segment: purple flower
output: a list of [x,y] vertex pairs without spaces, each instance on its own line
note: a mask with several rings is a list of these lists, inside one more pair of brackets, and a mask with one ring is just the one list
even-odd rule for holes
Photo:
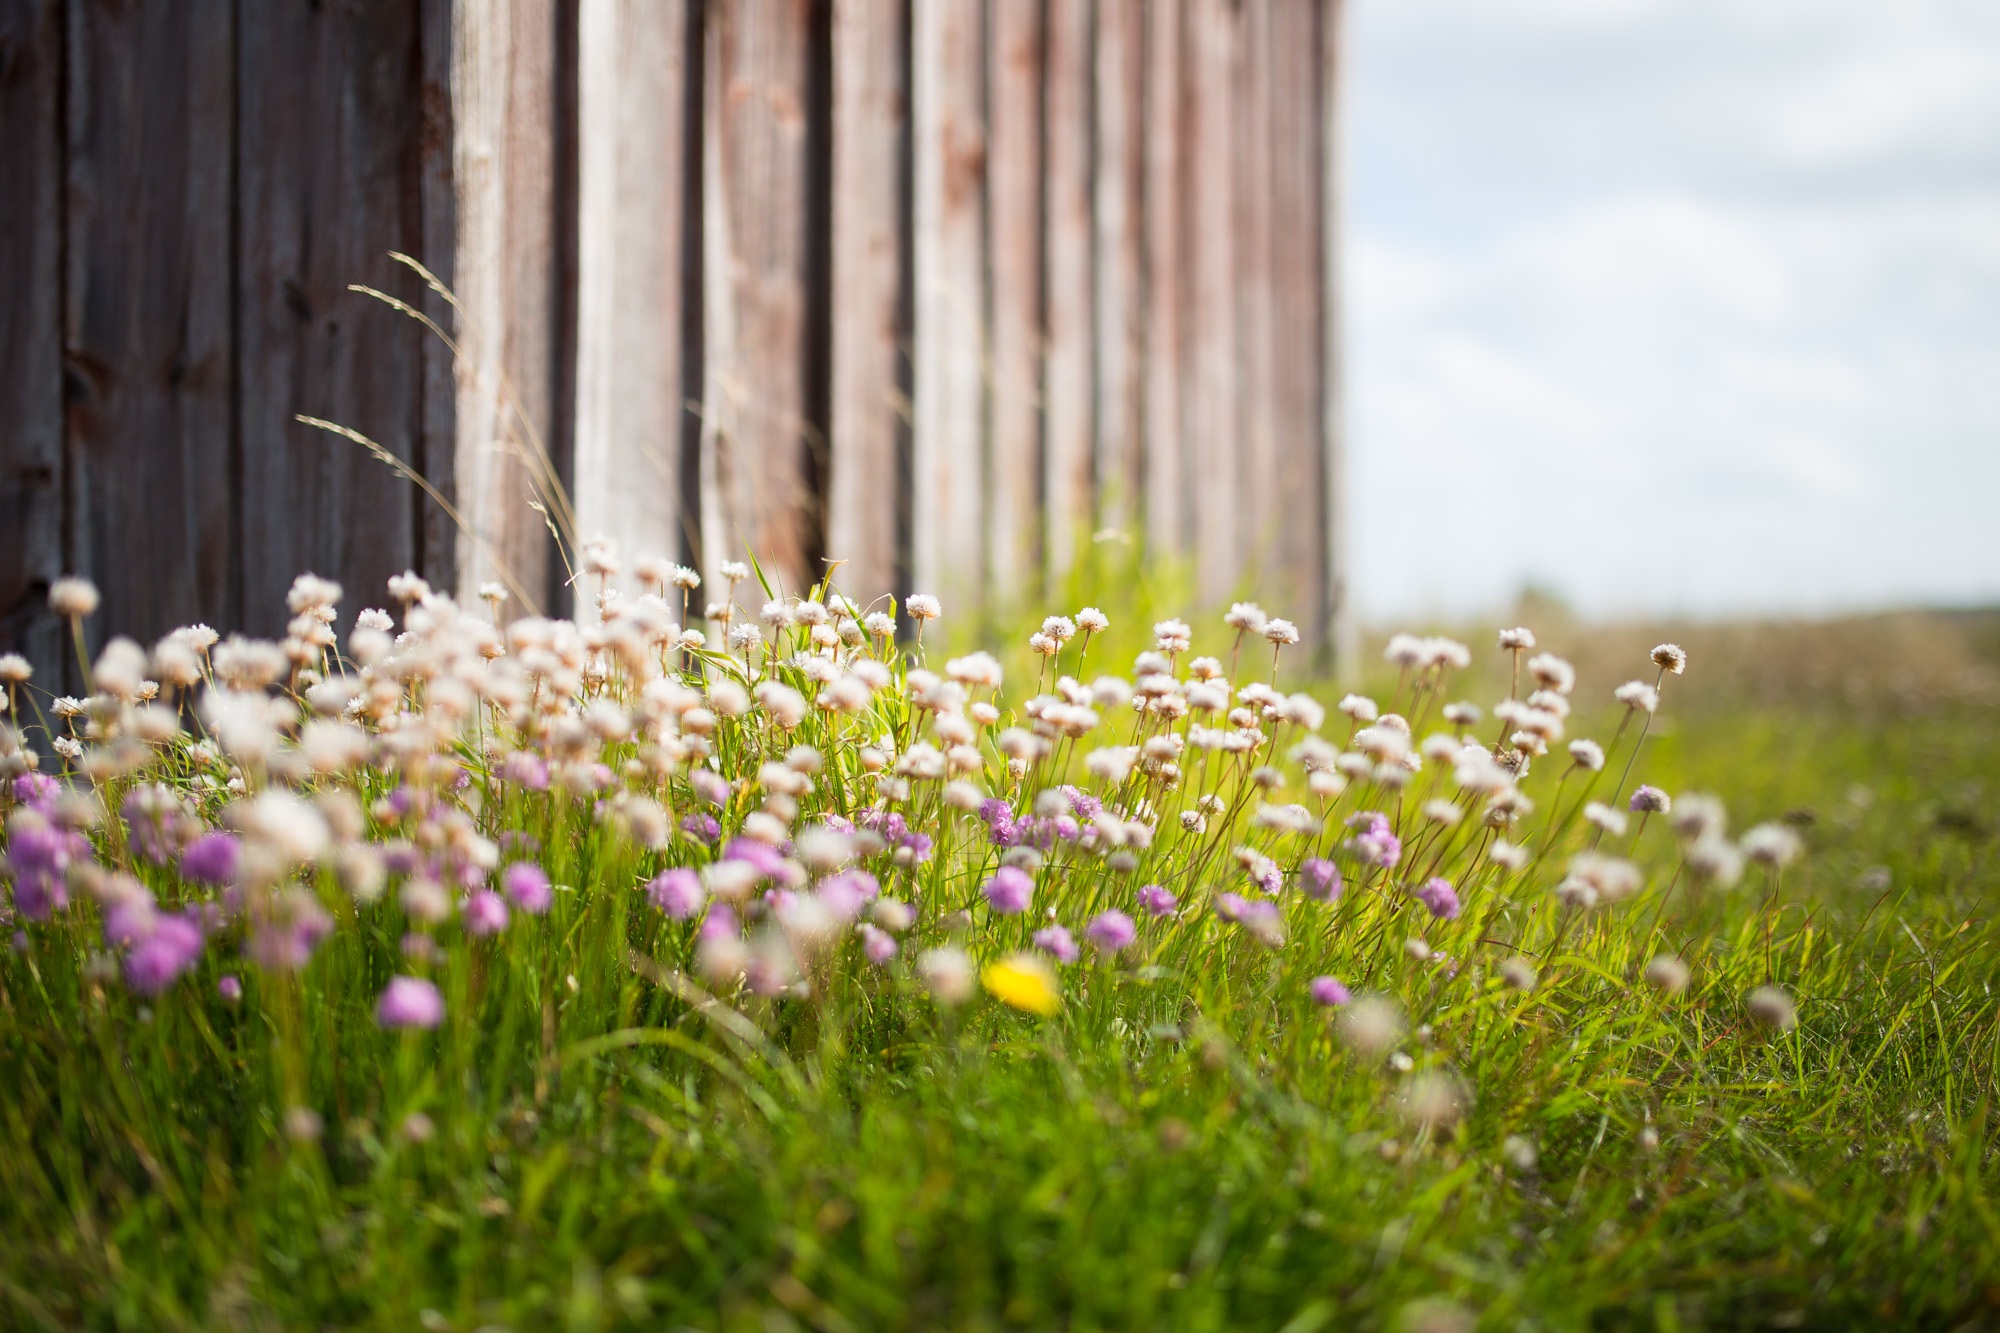
[[1642,814],[1665,813],[1671,810],[1671,800],[1667,793],[1657,787],[1641,784],[1630,797],[1629,807],[1631,811]]
[[1019,841],[1019,830],[1011,808],[1005,800],[998,798],[989,798],[980,804],[979,815],[989,828],[989,837],[992,844],[1003,848],[1017,845]]
[[1072,785],[1066,784],[1058,789],[1068,800],[1072,809],[1078,818],[1086,821],[1093,820],[1102,812],[1102,803],[1099,798]]
[[1456,919],[1460,915],[1461,904],[1453,886],[1443,878],[1435,877],[1413,891],[1415,897],[1422,902],[1435,918],[1446,920]]
[[234,835],[223,832],[211,832],[201,836],[184,848],[180,857],[181,875],[192,882],[218,886],[232,883],[236,877],[241,853],[241,843]]
[[1393,868],[1400,860],[1402,847],[1385,815],[1373,812],[1355,816],[1355,821],[1366,820],[1366,828],[1349,842],[1349,847],[1364,864],[1386,869]]
[[1213,906],[1217,915],[1225,921],[1234,922],[1241,921],[1245,910],[1250,906],[1249,901],[1240,895],[1230,892],[1223,892],[1215,895]]
[[532,791],[546,791],[551,780],[547,764],[539,755],[527,750],[516,750],[506,756],[502,766],[501,775],[504,780]]
[[727,779],[710,769],[697,768],[689,772],[688,780],[690,787],[700,799],[718,808],[725,804],[731,798],[732,788]]
[[721,824],[712,816],[697,812],[686,816],[681,820],[679,828],[690,839],[711,847],[721,836]]
[[426,980],[405,976],[391,978],[377,1005],[377,1020],[386,1029],[416,1028],[434,1029],[442,1022],[445,1010],[443,997],[435,985]]
[[14,877],[14,903],[17,910],[30,920],[44,920],[68,905],[67,871],[72,862],[89,858],[89,845],[81,835],[62,831],[33,816],[13,821],[5,859]]
[[1032,938],[1035,946],[1053,956],[1063,964],[1071,964],[1077,961],[1080,952],[1069,930],[1058,923],[1035,932]]
[[1309,858],[1301,863],[1298,870],[1299,885],[1306,896],[1320,901],[1337,901],[1341,895],[1344,887],[1338,869],[1332,861],[1319,858]]
[[898,955],[899,948],[897,940],[887,932],[871,924],[864,924],[859,927],[864,955],[872,965],[885,966]]
[[742,931],[737,916],[729,904],[717,902],[710,905],[699,930],[701,940],[722,939],[737,939]]
[[1141,906],[1150,915],[1157,918],[1171,916],[1177,910],[1178,901],[1175,895],[1162,886],[1155,884],[1141,886],[1137,895]]
[[1073,842],[1082,834],[1082,827],[1074,817],[1066,815],[1059,815],[1049,822],[1055,837],[1061,840]]
[[551,883],[545,871],[537,863],[518,861],[509,864],[502,873],[502,885],[505,893],[515,906],[531,915],[541,915],[549,909],[552,899]]
[[1237,913],[1231,919],[1236,921],[1249,933],[1266,946],[1274,948],[1282,944],[1284,938],[1283,917],[1278,904],[1267,899],[1245,900],[1239,898]]
[[1129,915],[1116,909],[1107,909],[1091,920],[1085,928],[1085,937],[1092,946],[1105,954],[1116,954],[1131,946],[1136,940],[1137,933],[1135,923]]
[[125,973],[128,985],[142,994],[158,995],[195,964],[203,948],[203,933],[197,921],[190,915],[169,915],[156,918],[148,935],[133,946],[125,961]]
[[1340,980],[1328,975],[1322,975],[1314,978],[1310,984],[1310,993],[1313,1002],[1326,1008],[1347,1004],[1351,997],[1348,989]]
[[909,852],[911,862],[915,864],[925,864],[931,857],[933,846],[933,839],[928,835],[911,831],[904,836],[901,846]]
[[480,889],[471,894],[463,909],[464,922],[468,933],[475,937],[490,936],[504,930],[509,920],[509,911],[506,901],[500,894],[488,889]]
[[234,1004],[240,1002],[243,994],[243,988],[239,978],[233,974],[226,974],[217,981],[217,994],[227,1003]]
[[828,877],[819,885],[818,895],[830,912],[841,921],[851,921],[857,917],[866,904],[880,895],[879,883],[874,876],[865,870],[851,869]]
[[30,772],[19,775],[14,780],[13,791],[16,802],[46,817],[54,816],[56,800],[61,790],[59,782],[53,777],[43,774]]
[[1264,893],[1271,895],[1277,895],[1282,890],[1282,875],[1276,863],[1267,858],[1260,857],[1250,870],[1251,878]]
[[246,953],[262,968],[277,970],[304,968],[319,944],[332,930],[334,921],[308,889],[298,888],[272,895],[246,942]]
[[1019,914],[1027,909],[1033,893],[1033,881],[1027,873],[1015,866],[1002,866],[983,886],[982,891],[993,911],[1001,915]]
[[706,896],[698,874],[690,868],[677,867],[663,871],[645,886],[647,897],[653,906],[671,918],[678,920],[688,920],[700,911]]
[[761,878],[776,879],[783,876],[784,857],[777,849],[754,838],[738,837],[731,840],[724,849],[723,859],[744,862],[754,867]]

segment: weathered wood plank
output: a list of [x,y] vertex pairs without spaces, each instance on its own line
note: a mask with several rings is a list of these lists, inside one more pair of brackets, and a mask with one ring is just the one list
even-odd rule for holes
[[1075,563],[1078,541],[1087,541],[1093,516],[1094,318],[1093,284],[1092,37],[1094,18],[1092,0],[1054,0],[1048,11],[1046,75],[1046,340],[1044,451],[1042,502],[1046,562],[1050,587]]
[[1144,218],[1146,277],[1144,466],[1146,547],[1153,556],[1175,555],[1193,546],[1184,454],[1186,433],[1182,407],[1184,301],[1186,297],[1184,241],[1183,142],[1188,129],[1183,102],[1183,3],[1166,3],[1146,8]]
[[531,501],[560,512],[559,486],[547,445],[553,434],[555,63],[556,12],[553,0],[458,0],[453,40],[454,164],[458,189],[455,288],[466,314],[459,333],[467,355],[457,380],[456,504],[467,526],[457,542],[458,581],[468,591],[491,579],[512,587],[518,608],[539,610],[548,575],[550,533]]
[[1271,0],[1242,0],[1235,14],[1237,48],[1232,92],[1233,140],[1231,147],[1235,341],[1237,399],[1230,428],[1220,443],[1237,486],[1238,523],[1235,554],[1238,580],[1251,580],[1277,615],[1302,616],[1294,570],[1282,562],[1282,494],[1290,482],[1279,473],[1275,415],[1273,178]]
[[609,536],[628,552],[652,551],[692,563],[697,557],[681,491],[684,404],[700,387],[683,383],[684,251],[689,172],[687,157],[688,18],[683,0],[585,0],[579,15],[579,198],[576,439],[573,489],[580,537]]
[[62,626],[46,609],[47,586],[63,572],[63,314],[61,269],[64,183],[61,121],[62,7],[60,0],[4,0],[0,5],[0,168],[0,307],[0,457],[0,646],[27,654],[35,669],[38,688],[61,692],[65,685]]
[[1319,119],[1318,40],[1313,0],[1270,0],[1268,103],[1271,115],[1273,159],[1271,192],[1273,311],[1272,357],[1274,426],[1278,475],[1273,518],[1277,539],[1269,557],[1292,584],[1290,606],[1310,644],[1322,643],[1327,619],[1321,380],[1323,363],[1320,311],[1324,279],[1320,267],[1321,129]]
[[982,318],[986,301],[982,221],[987,172],[987,148],[982,89],[983,29],[979,0],[923,0],[913,6],[914,339],[915,347],[911,570],[914,589],[944,596],[953,615],[977,611],[983,541],[981,488],[984,422]]
[[1347,503],[1344,347],[1341,316],[1344,289],[1341,217],[1344,208],[1341,97],[1344,86],[1342,72],[1345,0],[1326,0],[1318,12],[1320,44],[1319,78],[1322,156],[1320,218],[1322,241],[1322,350],[1323,470],[1327,615],[1325,645],[1337,670],[1351,678],[1359,669],[1358,630],[1347,580],[1351,547]]
[[69,5],[66,128],[67,258],[63,352],[69,383],[66,424],[72,565],[98,579],[105,596],[97,622],[146,639],[193,619],[231,620],[231,284],[228,145],[232,138],[231,8],[226,0],[139,6],[80,0]]
[[[458,0],[418,0],[418,169],[417,200],[419,248],[414,255],[447,286],[454,284],[458,229],[453,83],[453,28]],[[421,419],[415,446],[421,473],[448,496],[456,491],[458,366],[451,349],[436,337],[421,337],[419,354]],[[437,504],[423,503],[417,506],[414,564],[450,579],[456,570],[460,533],[450,516]],[[444,329],[454,329],[457,317],[441,294],[409,283],[405,275],[397,274],[402,294]],[[383,589],[356,587],[349,597],[364,596],[373,605],[385,594]],[[320,441],[306,441],[302,448],[322,448]]]
[[1143,347],[1145,276],[1145,13],[1142,0],[1097,0],[1094,55],[1094,394],[1096,518],[1105,525],[1123,530],[1137,520],[1143,500],[1142,441],[1146,384]]
[[[299,411],[340,421],[372,437],[391,453],[447,484],[453,441],[423,436],[440,415],[426,412],[421,328],[345,288],[362,281],[414,296],[418,285],[385,255],[416,250],[425,238],[425,109],[413,71],[424,67],[420,10],[393,0],[360,0],[342,5],[252,4],[240,7],[237,51],[239,260],[240,602],[244,624],[267,633],[283,625],[283,595],[293,575],[306,567],[344,582],[351,606],[379,604],[388,577],[416,563],[421,553],[421,494],[362,449],[294,422]],[[441,587],[455,584],[455,569],[424,569]]]
[[711,575],[721,562],[755,552],[767,572],[795,591],[820,572],[807,564],[816,535],[809,472],[805,393],[806,239],[806,103],[808,0],[726,0],[710,6],[707,45],[707,149],[713,156],[705,234],[706,384],[703,398],[712,465],[703,485],[713,485],[713,523],[706,521],[711,496],[704,496],[703,559]]
[[1239,425],[1240,383],[1237,349],[1235,202],[1231,190],[1237,135],[1234,92],[1241,45],[1238,15],[1229,0],[1189,0],[1186,50],[1184,215],[1187,304],[1183,329],[1183,406],[1186,435],[1186,473],[1198,592],[1204,604],[1220,603],[1236,586],[1240,569],[1243,530],[1234,444]]
[[834,0],[833,27],[831,421],[829,435],[828,558],[845,562],[838,575],[840,585],[862,601],[905,587],[901,534],[909,497],[899,457],[907,427],[903,210],[909,127],[908,34],[906,0]]
[[990,269],[991,421],[986,460],[986,587],[999,606],[1010,606],[1036,590],[1040,571],[1042,442],[1043,238],[1042,86],[1044,35],[1041,0],[991,0],[987,13],[988,147],[989,151],[987,219]]

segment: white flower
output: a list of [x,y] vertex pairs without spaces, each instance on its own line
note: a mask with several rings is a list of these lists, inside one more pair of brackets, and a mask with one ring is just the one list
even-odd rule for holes
[[934,620],[941,617],[941,607],[937,597],[930,594],[915,593],[909,596],[905,604],[905,609],[911,618],[920,621]]
[[101,601],[98,589],[87,579],[75,575],[56,579],[50,587],[48,599],[50,609],[55,615],[64,619],[75,620],[86,618],[95,613]]
[[1374,723],[1379,717],[1378,705],[1372,699],[1354,694],[1349,694],[1343,698],[1337,706],[1339,711],[1359,723],[1366,724]]
[[1281,618],[1272,618],[1266,623],[1261,632],[1266,639],[1276,645],[1284,646],[1298,643],[1300,639],[1300,632],[1292,622]]
[[1059,644],[1066,641],[1076,634],[1077,624],[1065,616],[1053,615],[1045,618],[1041,628],[1041,633]]
[[1175,655],[1187,651],[1191,644],[1192,629],[1183,621],[1171,619],[1156,623],[1153,629],[1158,650],[1164,654]]
[[1226,625],[1241,632],[1259,634],[1263,632],[1268,618],[1260,606],[1249,602],[1239,602],[1233,604],[1224,618]]
[[1530,671],[1543,685],[1567,695],[1573,690],[1575,682],[1575,668],[1566,660],[1552,654],[1544,653],[1531,658],[1527,664]]
[[1536,640],[1532,631],[1524,626],[1500,630],[1498,637],[1498,647],[1504,651],[1521,651],[1532,650],[1536,645]]
[[1108,616],[1098,608],[1085,606],[1076,614],[1075,621],[1077,628],[1087,634],[1099,633],[1108,629],[1110,624]]
[[1618,687],[1614,692],[1614,698],[1632,710],[1653,713],[1657,708],[1660,699],[1657,691],[1651,684],[1634,679]]
[[720,576],[727,581],[733,583],[747,580],[750,576],[750,569],[746,563],[739,561],[725,561],[719,568]]
[[1680,646],[1670,643],[1662,643],[1652,649],[1650,657],[1654,664],[1676,675],[1684,673],[1687,661],[1687,654]]
[[1568,751],[1577,766],[1593,772],[1602,770],[1605,763],[1605,755],[1603,749],[1597,742],[1587,739],[1579,739],[1569,742]]

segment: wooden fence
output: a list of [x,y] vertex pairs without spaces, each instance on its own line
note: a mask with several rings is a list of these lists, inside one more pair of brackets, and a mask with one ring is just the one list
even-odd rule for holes
[[[1255,580],[1267,603],[1330,644],[1342,627],[1337,198],[1338,0],[0,0],[0,637],[60,674],[59,630],[41,605],[50,579],[80,570],[106,592],[99,624],[150,636],[191,620],[272,631],[291,575],[307,567],[341,580],[361,605],[406,566],[449,586],[506,576],[526,607],[568,609],[551,523],[711,569],[751,548],[792,589],[835,558],[854,592],[936,590],[959,611],[1029,605],[1103,528],[1192,561],[1208,603]],[[298,423],[300,413],[344,422],[430,481],[460,521],[355,443]],[[462,357],[383,304],[347,288],[378,287],[456,333]],[[388,253],[417,255],[458,293],[462,317]]]

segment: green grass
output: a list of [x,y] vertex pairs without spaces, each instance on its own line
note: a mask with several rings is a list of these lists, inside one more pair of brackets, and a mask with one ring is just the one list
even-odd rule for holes
[[[1389,894],[1356,890],[1332,913],[1293,902],[1287,947],[1270,952],[1204,914],[1145,938],[1142,958],[1066,971],[1061,1013],[1046,1021],[986,1001],[945,1011],[901,974],[829,967],[812,1000],[711,1005],[677,972],[690,929],[646,914],[633,887],[655,862],[580,814],[513,795],[481,817],[540,835],[561,892],[555,912],[498,940],[451,942],[435,971],[452,1016],[436,1034],[381,1032],[371,1005],[398,960],[401,914],[338,903],[340,925],[304,973],[259,975],[213,947],[195,974],[151,1004],[89,970],[96,936],[78,911],[0,965],[0,1326],[28,1328],[1272,1328],[1450,1327],[1461,1312],[1492,1328],[1940,1327],[2000,1321],[2000,1205],[1995,1199],[1996,765],[2000,718],[1980,706],[1873,712],[1793,704],[1674,711],[1700,688],[1700,658],[1655,725],[1632,778],[1725,797],[1736,827],[1787,816],[1809,848],[1778,880],[1756,868],[1727,894],[1675,884],[1673,840],[1657,824],[1641,844],[1649,891],[1566,926],[1549,899],[1550,869],[1469,887],[1462,921],[1420,924]],[[1470,1096],[1461,1122],[1424,1128],[1401,1113],[1405,1074],[1347,1048],[1303,988],[1318,971],[1397,997],[1416,1032],[1398,1048],[1420,1069],[1450,1070]],[[1745,1022],[1744,995],[1770,982],[1798,998],[1798,1027],[1766,1035]],[[947,845],[930,883],[923,931],[973,892]],[[1663,950],[1692,964],[1692,986],[1668,998],[1638,979]],[[1111,899],[1110,881],[1078,873],[1061,882],[1065,921]],[[1526,994],[1501,986],[1492,965],[1518,947],[1542,975]],[[1404,952],[1403,937],[1424,927],[1429,943],[1464,964],[1455,980]],[[222,970],[243,971],[249,995],[234,1007],[213,994]],[[312,1107],[324,1137],[287,1135],[288,1106]],[[992,922],[975,947],[1005,948],[1026,926]],[[413,1111],[434,1127],[424,1142],[403,1132]]]

